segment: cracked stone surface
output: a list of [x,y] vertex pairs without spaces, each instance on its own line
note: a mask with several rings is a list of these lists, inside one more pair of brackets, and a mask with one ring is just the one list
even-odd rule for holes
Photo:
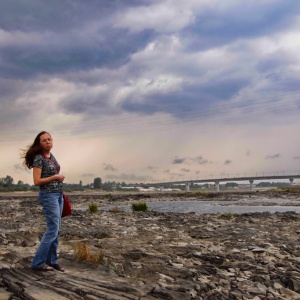
[[[32,300],[71,299],[234,299],[278,299],[300,299],[300,251],[299,236],[300,215],[294,212],[278,213],[252,213],[237,215],[226,214],[222,215],[187,213],[132,212],[119,210],[117,206],[141,200],[147,201],[179,200],[223,200],[225,205],[227,200],[235,200],[248,197],[249,202],[260,197],[273,199],[277,197],[294,200],[300,200],[300,194],[296,192],[283,194],[272,191],[260,193],[253,192],[237,193],[154,193],[150,194],[132,193],[116,194],[94,193],[74,193],[70,195],[74,210],[71,216],[63,218],[59,250],[59,263],[66,268],[66,272],[34,272],[29,268],[30,262],[45,228],[44,219],[35,194],[25,193],[0,194],[0,299],[28,299]],[[93,253],[103,253],[103,260],[98,265],[74,259],[74,247],[80,243],[85,243]],[[98,213],[90,213],[87,209],[91,202],[96,203],[100,209]],[[115,210],[101,210],[106,205],[114,206]]]

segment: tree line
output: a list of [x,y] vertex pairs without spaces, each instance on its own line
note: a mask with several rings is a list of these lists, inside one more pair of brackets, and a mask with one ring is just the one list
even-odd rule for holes
[[[139,183],[134,183],[126,184],[125,182],[121,182],[111,181],[103,182],[100,177],[96,177],[91,183],[84,185],[81,179],[78,184],[74,183],[64,183],[64,191],[74,191],[95,190],[100,189],[108,191],[117,190],[123,190],[125,187],[127,191],[137,190],[137,187],[143,187],[143,184]],[[11,191],[38,191],[39,187],[25,183],[19,179],[16,184],[14,180],[11,176],[7,175],[6,177],[0,178],[0,192]],[[281,182],[261,182],[254,185],[257,187],[278,187],[289,186],[289,183]],[[215,184],[203,184],[191,183],[190,189],[213,189]],[[220,186],[220,188],[238,188],[239,185],[235,182],[228,182],[225,184]],[[186,188],[182,185],[174,185],[165,186],[164,188],[168,188],[179,189],[183,190]]]
[[[100,177],[96,177],[91,183],[84,185],[81,179],[78,184],[74,183],[64,183],[64,191],[79,191],[99,189],[107,190],[107,191],[124,187],[130,187],[134,188],[134,185],[130,184],[126,184],[125,182],[118,182],[112,181],[102,182],[102,179]],[[10,175],[5,176],[7,177],[0,178],[0,192],[11,191],[38,191],[39,188],[37,186],[31,185],[20,180],[18,180],[16,184],[14,180]]]

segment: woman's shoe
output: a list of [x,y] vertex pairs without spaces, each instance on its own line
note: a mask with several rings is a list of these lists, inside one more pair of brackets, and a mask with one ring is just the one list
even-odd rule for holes
[[44,264],[42,266],[35,268],[30,268],[34,271],[54,271],[54,268],[51,266]]
[[53,269],[63,272],[66,270],[58,264],[52,264],[54,265],[50,265]]

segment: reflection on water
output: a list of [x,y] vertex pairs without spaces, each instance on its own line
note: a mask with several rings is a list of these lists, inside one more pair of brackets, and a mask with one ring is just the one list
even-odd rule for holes
[[[243,199],[238,201],[183,201],[167,201],[147,202],[148,210],[156,211],[161,212],[172,212],[187,213],[191,212],[200,213],[213,213],[211,214],[220,213],[236,213],[241,214],[241,213],[264,212],[268,212],[272,213],[279,212],[293,211],[300,214],[300,206],[259,206],[235,205],[239,202],[269,202],[281,204],[288,203],[299,203],[299,201],[288,200],[284,199],[265,199],[255,200]],[[123,205],[117,206],[118,208],[126,211],[131,210],[131,205],[129,204],[127,205]],[[116,206],[104,207],[106,208],[101,207],[101,209],[108,210]],[[224,204],[228,204],[228,206],[224,206]]]

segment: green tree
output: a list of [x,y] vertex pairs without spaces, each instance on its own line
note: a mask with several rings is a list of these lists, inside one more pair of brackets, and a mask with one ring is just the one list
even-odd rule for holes
[[3,177],[2,183],[3,181],[3,186],[6,187],[11,187],[13,184],[14,180],[11,176],[7,175],[4,179]]
[[98,177],[94,179],[94,189],[101,189],[102,183],[102,182],[101,178]]
[[226,188],[231,188],[238,187],[238,184],[235,182],[227,182],[225,185]]
[[19,186],[23,186],[24,185],[23,181],[19,180],[17,184]]

